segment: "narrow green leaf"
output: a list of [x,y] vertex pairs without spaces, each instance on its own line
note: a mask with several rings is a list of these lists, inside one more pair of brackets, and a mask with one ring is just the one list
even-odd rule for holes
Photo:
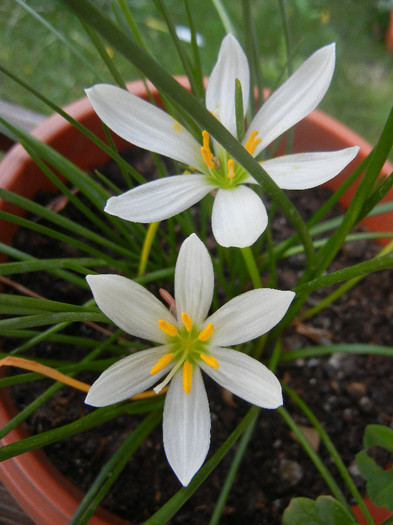
[[304,294],[308,294],[315,290],[351,279],[356,277],[363,276],[379,271],[393,267],[393,254],[383,256],[374,258],[329,274],[317,278],[295,287],[294,290],[297,295]]
[[355,194],[344,216],[343,222],[331,237],[329,241],[319,252],[317,256],[317,262],[318,274],[320,274],[328,267],[345,240],[346,236],[362,217],[362,211],[368,198],[372,194],[373,188],[392,147],[393,141],[393,108],[392,108],[380,138],[372,153],[365,172],[362,178]]
[[102,500],[118,478],[129,460],[159,422],[162,418],[162,411],[155,411],[147,416],[123,442],[103,468],[86,494],[76,512],[70,522],[70,525],[83,525],[87,524],[90,518],[100,504]]
[[290,362],[298,359],[315,357],[334,354],[335,353],[344,353],[364,355],[384,355],[393,357],[393,347],[379,345],[363,344],[354,343],[352,344],[335,344],[327,346],[315,346],[303,349],[290,351],[291,352],[282,353],[280,357],[280,362]]
[[94,31],[81,19],[80,21],[86,32],[90,40],[96,49],[101,58],[107,67],[114,80],[119,87],[126,88],[125,83],[122,77],[108,53],[105,47],[102,42]]
[[159,397],[146,401],[138,401],[125,404],[111,406],[97,409],[87,415],[61,427],[44,432],[37,435],[31,436],[17,442],[4,446],[0,448],[0,462],[29,451],[44,447],[50,444],[83,432],[98,425],[115,418],[120,415],[127,413],[132,414],[142,413],[159,408],[162,404],[163,398]]
[[212,3],[216,10],[219,17],[224,28],[226,33],[230,33],[236,36],[237,32],[237,28],[232,22],[225,5],[222,0],[212,0]]
[[21,273],[41,271],[48,271],[64,267],[65,268],[70,268],[69,264],[93,267],[106,265],[106,260],[95,258],[65,258],[63,259],[39,259],[33,260],[4,263],[0,265],[0,275],[12,275]]
[[284,407],[279,407],[277,410],[292,431],[295,436],[319,472],[335,498],[342,502],[345,506],[346,501],[341,489],[332,475],[323,462],[318,454],[314,450],[309,442],[292,417]]
[[246,429],[241,438],[229,471],[224,482],[215,506],[214,512],[210,520],[209,525],[218,525],[221,518],[224,507],[235,479],[242,460],[247,449],[248,444],[251,438],[257,419],[256,417]]
[[[24,88],[54,111],[60,115],[74,126],[80,132],[87,137],[117,163],[122,170],[129,170],[135,180],[141,183],[146,182],[143,176],[139,174],[136,170],[132,170],[127,162],[114,150],[92,132],[72,117],[61,108],[55,104],[49,99],[44,96],[41,92],[36,90],[29,84],[25,82],[11,71],[0,64],[0,72],[6,75]],[[16,136],[21,140],[25,136],[24,132],[20,129],[1,119],[2,124],[7,128]]]
[[[20,207],[49,221],[54,224],[96,243],[129,258],[136,258],[132,251],[112,241],[108,238],[93,231],[59,213],[54,212],[48,208],[22,196],[8,190],[0,188],[0,198],[1,198]],[[113,232],[108,227],[107,236],[113,238]]]
[[157,7],[163,16],[167,25],[170,35],[175,45],[177,52],[187,76],[189,80],[192,92],[203,100],[204,96],[204,92],[199,91],[200,84],[196,81],[191,63],[182,43],[177,35],[175,26],[172,20],[170,12],[163,1],[164,0],[154,0]]
[[100,75],[98,71],[93,67],[91,60],[85,55],[85,51],[80,51],[70,39],[59,31],[51,24],[45,19],[35,10],[31,7],[24,1],[20,0],[15,0],[18,4],[20,6],[28,12],[32,16],[35,18],[44,26],[74,54],[83,64],[85,66],[92,71],[92,72],[98,80],[103,81],[103,79]]
[[[43,234],[47,236],[58,240],[75,247],[87,253],[99,258],[101,257],[105,259],[105,263],[125,271],[128,266],[120,260],[111,258],[103,252],[75,238],[65,234],[63,234],[56,230],[27,219],[16,216],[15,215],[0,211],[0,218],[1,218],[7,221]],[[69,280],[72,280],[82,286],[85,286],[84,281],[75,276],[69,276]],[[68,272],[62,272],[65,276]]]
[[86,321],[101,322],[108,322],[107,318],[99,312],[95,313],[83,312],[82,313],[76,312],[58,312],[54,313],[31,315],[23,317],[16,317],[0,320],[0,331],[4,329],[22,329],[48,325],[64,322],[82,322]]
[[51,300],[28,297],[22,295],[0,294],[0,302],[1,304],[10,308],[19,306],[34,310],[34,309],[41,310],[48,312],[83,312],[94,313],[98,312],[97,307],[93,306],[80,306]]
[[244,125],[244,108],[242,87],[240,81],[237,77],[235,80],[235,105],[236,119],[237,137],[239,141],[242,141],[245,132]]
[[[373,523],[370,513],[365,504],[342,459],[326,431],[315,415],[299,395],[287,385],[283,383],[283,389],[303,412],[319,435],[322,441],[336,465],[339,472],[355,500],[356,500],[364,515],[367,519],[369,523]],[[345,500],[340,500],[341,503],[347,511],[351,511]]]

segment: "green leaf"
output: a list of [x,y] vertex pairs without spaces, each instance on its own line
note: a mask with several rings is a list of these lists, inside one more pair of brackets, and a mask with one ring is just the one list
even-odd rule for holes
[[356,455],[356,463],[361,474],[367,481],[367,491],[370,498],[375,504],[393,511],[393,468],[386,470],[379,466],[371,456],[366,452],[374,446],[382,447],[393,453],[393,430],[387,427],[380,425],[367,425],[363,439],[364,449]]
[[284,512],[283,517],[283,525],[355,525],[358,523],[355,518],[348,513],[341,503],[330,496],[322,496],[314,500],[301,497],[291,500],[290,504]]

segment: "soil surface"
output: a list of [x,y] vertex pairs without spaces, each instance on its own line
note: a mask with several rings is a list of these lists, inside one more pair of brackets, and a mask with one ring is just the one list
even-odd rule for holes
[[[393,359],[384,356],[336,354],[299,360],[278,367],[277,376],[298,393],[316,415],[331,438],[362,493],[365,485],[356,468],[354,456],[362,447],[362,437],[366,424],[373,423],[393,426]],[[261,410],[251,439],[225,507],[221,523],[230,525],[241,523],[274,525],[281,523],[281,515],[292,497],[303,496],[314,498],[329,491],[316,469],[277,411]],[[393,271],[384,271],[367,277],[323,312],[296,325],[287,332],[284,342],[285,351],[341,342],[365,344],[393,345]],[[105,500],[103,506],[134,523],[142,523],[177,492],[181,486],[166,461],[162,443],[162,430],[159,424],[127,465]],[[111,455],[141,420],[140,416],[125,415],[95,429],[46,447],[45,452],[59,469],[83,490],[87,490]],[[236,446],[169,523],[192,524],[208,523],[234,455]],[[206,377],[212,420],[212,439],[209,456],[217,450],[249,410],[250,405],[240,399],[229,396]],[[91,408],[84,404],[85,395],[65,387],[49,402],[26,421],[29,432],[35,433],[68,423],[90,412]],[[44,274],[18,275],[19,282],[45,297],[80,304],[91,297],[88,290],[79,295],[80,289]],[[15,239],[15,245],[36,256],[67,257],[74,255],[68,247],[21,230]],[[303,413],[285,396],[285,407],[309,438],[345,492],[345,487],[329,455]],[[354,264],[374,256],[381,248],[368,242],[356,242],[343,247],[331,270]],[[299,192],[289,192],[304,218],[308,219],[328,197],[327,189],[318,189]],[[303,256],[297,255],[285,260],[278,269],[279,289],[291,289],[304,265]],[[11,388],[18,407],[23,408],[52,383],[47,379]],[[78,359],[83,349],[71,349],[59,344],[39,344],[34,352],[41,357]],[[293,231],[282,214],[277,214],[272,228],[274,241],[287,238]],[[137,169],[152,168],[151,161],[135,149],[128,156]],[[104,337],[90,326],[79,324],[67,329],[100,340]],[[306,306],[310,307],[331,289],[311,295]],[[61,211],[76,219],[75,211],[67,204]],[[82,374],[79,379],[91,382],[98,374]],[[19,342],[5,340],[2,347],[9,350]],[[331,214],[342,213],[336,207]],[[380,459],[383,463],[389,459],[382,455]]]

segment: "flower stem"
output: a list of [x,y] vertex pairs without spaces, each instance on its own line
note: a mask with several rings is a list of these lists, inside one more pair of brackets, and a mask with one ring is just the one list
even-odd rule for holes
[[142,277],[145,273],[150,252],[153,241],[154,241],[155,235],[158,229],[160,222],[154,222],[150,223],[147,231],[142,249],[141,256],[138,269],[138,277]]
[[253,284],[254,288],[261,288],[263,287],[258,267],[256,263],[254,255],[250,247],[246,247],[244,248],[240,248],[241,252],[247,268],[250,277]]

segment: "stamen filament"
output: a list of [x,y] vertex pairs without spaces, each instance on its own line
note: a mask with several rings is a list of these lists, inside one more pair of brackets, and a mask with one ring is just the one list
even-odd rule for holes
[[163,320],[159,320],[158,323],[159,324],[159,328],[166,334],[172,337],[175,336],[178,332],[177,328],[173,325],[170,323]]
[[227,176],[229,179],[233,179],[235,175],[234,167],[234,163],[233,159],[229,159],[227,165],[228,169]]
[[212,334],[214,327],[210,322],[199,334],[198,336],[198,340],[203,342],[208,340]]
[[179,360],[176,364],[171,370],[162,382],[160,383],[155,387],[153,389],[156,394],[160,393],[163,388],[168,384],[176,373],[180,368],[182,364],[182,360]]
[[187,314],[183,312],[182,315],[182,320],[187,332],[191,332],[193,323],[191,319]]
[[215,369],[216,371],[219,367],[219,364],[217,360],[212,356],[201,353],[200,356],[201,359],[209,366]]
[[252,156],[255,152],[256,148],[260,142],[263,140],[260,138],[256,138],[257,134],[258,136],[258,132],[259,131],[256,130],[252,131],[245,145],[245,148]]
[[184,393],[189,394],[191,390],[192,378],[193,367],[192,366],[188,361],[185,361],[183,367],[183,383]]
[[213,161],[213,154],[210,149],[209,138],[209,134],[205,129],[203,132],[202,130],[203,146],[201,147],[201,151],[203,159],[206,164],[210,169],[214,169],[215,165]]
[[161,357],[156,364],[152,367],[151,371],[151,375],[154,375],[163,369],[172,360],[174,353],[168,353]]

